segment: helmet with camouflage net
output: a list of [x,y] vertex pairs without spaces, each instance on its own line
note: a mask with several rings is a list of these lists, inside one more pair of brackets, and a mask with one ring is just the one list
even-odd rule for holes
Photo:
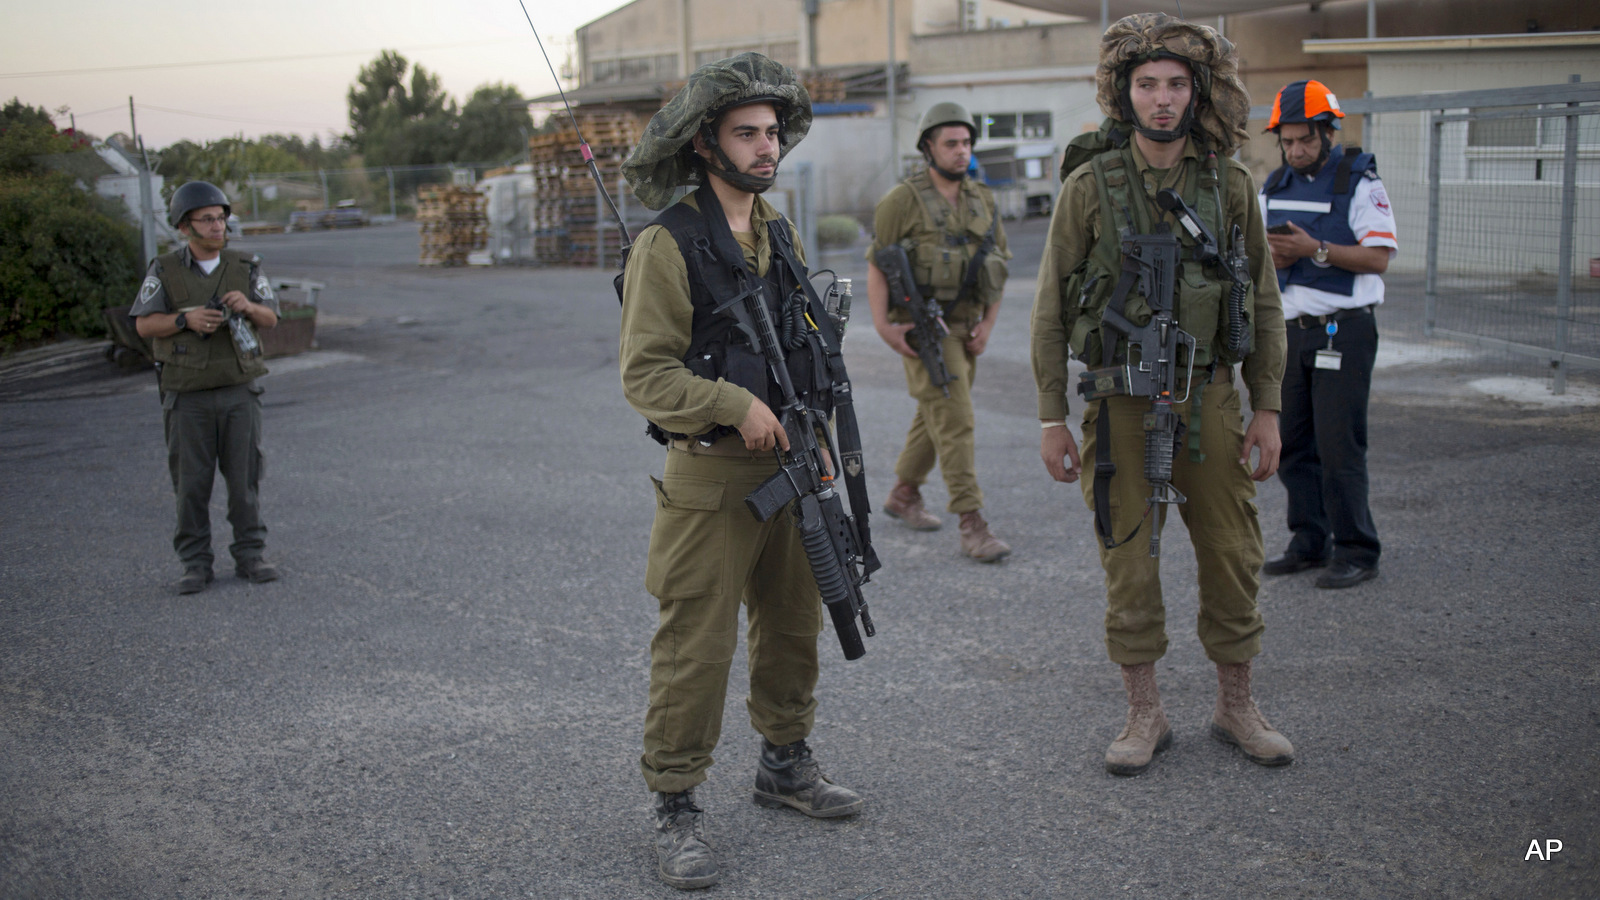
[[[1217,153],[1228,156],[1246,140],[1250,100],[1238,74],[1238,59],[1233,44],[1213,29],[1159,13],[1141,13],[1125,17],[1112,24],[1102,37],[1096,81],[1098,105],[1107,116],[1135,127],[1140,133],[1158,140],[1171,140],[1196,130]],[[1130,73],[1139,66],[1158,59],[1175,59],[1189,66],[1196,90],[1191,106],[1177,132],[1155,132],[1141,127],[1134,116],[1129,97]]]
[[694,151],[692,141],[696,133],[703,133],[723,163],[718,175],[753,193],[765,189],[773,180],[725,171],[732,166],[716,143],[715,127],[720,115],[730,109],[753,103],[771,103],[777,111],[780,134],[780,161],[808,133],[813,118],[809,94],[790,68],[753,51],[704,65],[691,74],[685,87],[651,118],[640,141],[623,164],[623,172],[638,199],[650,209],[661,209],[671,202],[678,187],[703,183],[706,165]]

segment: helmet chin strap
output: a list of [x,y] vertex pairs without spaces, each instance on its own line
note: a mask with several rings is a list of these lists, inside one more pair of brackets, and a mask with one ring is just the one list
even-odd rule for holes
[[736,166],[723,150],[711,130],[707,128],[704,133],[705,140],[720,163],[720,167],[712,164],[709,160],[705,161],[706,170],[738,189],[753,194],[760,194],[775,186],[777,174],[777,166],[775,162],[772,176],[763,177],[737,171]]
[[1169,131],[1144,127],[1139,122],[1136,114],[1131,114],[1131,102],[1130,105],[1130,118],[1135,132],[1148,139],[1160,143],[1171,143],[1185,138],[1189,133],[1194,122],[1194,100],[1192,97],[1175,129]]
[[967,173],[966,169],[954,172],[946,169],[934,162],[931,154],[924,154],[930,168],[946,180],[954,182],[959,182],[963,180],[967,177]]
[[1280,149],[1280,157],[1284,166],[1292,168],[1303,176],[1311,177],[1320,171],[1325,164],[1331,153],[1332,144],[1329,132],[1313,123],[1313,127],[1317,127],[1320,138],[1320,153],[1314,162],[1305,168],[1294,168],[1288,163],[1286,153]]

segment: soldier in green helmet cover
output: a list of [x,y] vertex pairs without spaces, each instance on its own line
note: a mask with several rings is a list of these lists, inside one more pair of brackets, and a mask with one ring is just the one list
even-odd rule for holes
[[[771,320],[788,323],[787,367],[796,391],[812,409],[831,409],[831,385],[797,297],[805,262],[793,226],[759,195],[774,183],[782,157],[807,133],[811,120],[810,97],[789,69],[755,52],[701,66],[653,120],[622,168],[640,201],[663,213],[640,233],[630,252],[623,278],[619,357],[624,396],[649,422],[648,433],[667,446],[664,475],[653,481],[657,508],[647,557],[646,588],[659,600],[659,624],[651,645],[651,675],[640,769],[654,797],[655,840],[660,878],[680,890],[715,884],[719,876],[693,790],[705,780],[718,742],[741,605],[748,611],[749,721],[761,736],[753,798],[764,807],[791,807],[811,817],[850,816],[862,810],[864,798],[826,778],[806,742],[815,720],[822,602],[798,532],[787,513],[759,522],[742,501],[778,469],[774,447],[788,448],[788,435],[773,412],[782,399],[758,349],[747,346],[718,305],[740,297],[739,284],[762,282]],[[672,202],[685,185],[698,189]]]
[[216,474],[220,469],[228,491],[228,518],[235,538],[230,547],[238,577],[257,583],[278,579],[278,569],[263,558],[267,530],[259,509],[259,481],[262,469],[260,388],[255,379],[266,374],[257,331],[277,325],[278,303],[256,255],[226,249],[226,228],[231,206],[224,192],[210,183],[195,180],[178,187],[170,201],[168,222],[188,240],[183,246],[152,261],[131,311],[139,335],[150,341],[157,361],[170,473],[177,502],[177,525],[173,543],[185,570],[176,587],[181,594],[202,591],[213,579],[209,506]]
[[[1082,461],[1067,422],[1070,356],[1093,368],[1142,364],[1127,340],[1101,322],[1115,294],[1136,328],[1152,321],[1152,307],[1123,274],[1123,240],[1176,234],[1180,251],[1171,306],[1177,327],[1194,337],[1194,349],[1178,348],[1176,392],[1169,399],[1183,424],[1172,456],[1170,484],[1187,498],[1176,504],[1194,545],[1198,572],[1199,638],[1218,675],[1218,692],[1209,732],[1263,766],[1291,763],[1294,747],[1261,715],[1251,691],[1252,659],[1260,653],[1263,623],[1256,601],[1264,555],[1253,484],[1271,477],[1279,464],[1278,416],[1285,351],[1284,323],[1272,259],[1251,177],[1230,155],[1244,138],[1249,102],[1238,76],[1234,47],[1215,30],[1154,12],[1121,18],[1103,35],[1097,79],[1099,105],[1108,118],[1099,130],[1073,139],[1062,164],[1064,182],[1042,258],[1032,322],[1032,349],[1044,466],[1055,481],[1074,482],[1087,467],[1082,495],[1095,516],[1107,591],[1106,646],[1111,660],[1120,665],[1129,706],[1125,727],[1106,751],[1105,766],[1113,774],[1136,775],[1173,742],[1173,732],[1157,691],[1155,665],[1168,649],[1159,562],[1132,533],[1162,527],[1167,502],[1156,503],[1147,473],[1146,422],[1157,423],[1150,396],[1112,395],[1084,404]],[[1196,237],[1155,200],[1163,189],[1175,190],[1226,255],[1242,249],[1249,257],[1239,299],[1227,272],[1204,260]],[[1245,426],[1235,371],[1247,386],[1253,414]]]
[[[985,350],[999,312],[1010,252],[992,191],[968,173],[977,132],[972,115],[957,102],[934,103],[921,118],[917,146],[927,165],[889,191],[876,206],[874,241],[868,252],[868,295],[877,333],[901,355],[910,394],[918,406],[896,465],[896,481],[883,510],[913,531],[939,530],[940,518],[926,509],[919,489],[937,464],[949,493],[948,510],[958,515],[961,554],[987,564],[1009,556],[1012,548],[993,535],[981,511],[984,499],[976,477],[975,420],[971,394],[978,356]],[[943,355],[950,382],[939,386],[907,339],[913,317],[898,297],[891,303],[889,283],[874,259],[886,246],[903,245],[920,295],[938,301],[948,333],[943,339]]]

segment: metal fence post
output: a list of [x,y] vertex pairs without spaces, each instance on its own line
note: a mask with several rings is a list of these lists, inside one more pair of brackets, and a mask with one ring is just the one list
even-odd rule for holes
[[1426,258],[1424,335],[1431,337],[1435,329],[1437,312],[1437,289],[1439,242],[1442,124],[1440,120],[1443,110],[1430,114],[1428,161],[1428,226]]
[[[1572,316],[1572,294],[1574,241],[1577,185],[1577,155],[1579,143],[1580,119],[1577,115],[1569,115],[1564,119],[1565,125],[1562,194],[1556,308],[1556,330],[1553,393],[1560,396],[1565,393],[1567,369],[1566,356],[1569,346],[1570,320]],[[1581,80],[1579,75],[1572,75],[1569,80],[1575,83]],[[1568,108],[1576,108],[1579,104],[1569,101]]]
[[397,218],[397,212],[394,175],[392,167],[385,167],[385,172],[387,177],[389,202],[390,208],[390,215],[392,219]]

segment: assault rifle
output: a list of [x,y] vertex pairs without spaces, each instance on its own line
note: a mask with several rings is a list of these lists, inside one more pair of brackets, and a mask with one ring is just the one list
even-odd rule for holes
[[902,245],[891,244],[876,252],[873,262],[884,275],[888,285],[890,305],[909,308],[913,319],[913,326],[906,336],[907,343],[917,352],[934,386],[940,388],[949,397],[948,383],[953,380],[946,366],[943,349],[943,338],[950,333],[943,319],[941,306],[932,298],[923,298],[916,284],[908,256]]
[[834,473],[841,470],[842,457],[826,420],[797,397],[779,344],[778,337],[766,305],[762,280],[749,280],[740,272],[741,294],[719,306],[717,311],[731,313],[752,348],[759,348],[784,399],[778,415],[790,441],[789,451],[778,451],[780,470],[744,498],[748,509],[763,523],[790,506],[819,591],[827,607],[847,660],[857,659],[866,654],[860,631],[871,637],[876,631],[861,592],[877,562],[834,485]]
[[[1152,516],[1158,504],[1186,503],[1186,497],[1171,484],[1173,458],[1184,431],[1176,406],[1188,401],[1187,391],[1182,399],[1173,400],[1179,371],[1177,361],[1179,345],[1188,347],[1188,384],[1191,390],[1196,339],[1181,329],[1174,316],[1176,278],[1182,245],[1164,222],[1151,235],[1134,234],[1128,226],[1121,229],[1121,276],[1102,314],[1102,365],[1110,361],[1120,335],[1128,344],[1127,362],[1082,372],[1076,391],[1088,401],[1123,394],[1151,398],[1151,409],[1144,417],[1145,447],[1144,474],[1151,487],[1144,518],[1151,518],[1150,556],[1160,556],[1160,519]],[[1109,416],[1103,409],[1098,422],[1095,472],[1096,520],[1103,544],[1109,549],[1131,540],[1138,527],[1121,541],[1114,541],[1110,523],[1109,480],[1116,470],[1109,458]],[[1137,291],[1152,311],[1145,326],[1137,326],[1123,314],[1129,291]]]
[[1159,191],[1155,199],[1160,208],[1172,214],[1197,242],[1195,253],[1197,259],[1203,264],[1215,266],[1231,283],[1227,307],[1228,325],[1224,338],[1228,349],[1239,358],[1249,354],[1252,336],[1243,311],[1251,282],[1242,230],[1237,224],[1232,226],[1230,248],[1226,257],[1221,253],[1215,236],[1175,190],[1168,188]]

